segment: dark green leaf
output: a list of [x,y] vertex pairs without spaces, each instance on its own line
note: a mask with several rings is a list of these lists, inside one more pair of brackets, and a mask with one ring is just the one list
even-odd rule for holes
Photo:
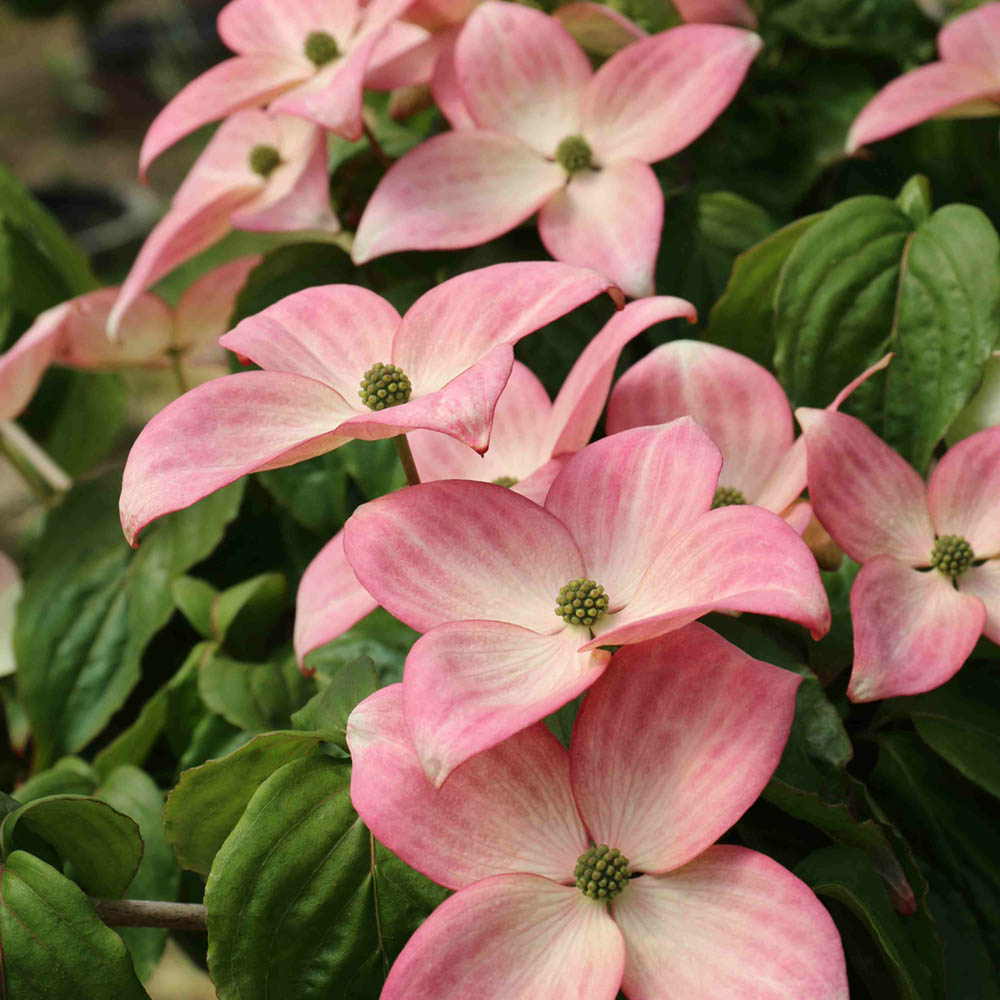
[[418,634],[379,607],[356,625],[338,638],[314,651],[306,659],[307,665],[322,674],[331,676],[345,665],[361,657],[367,657],[375,662],[381,686],[401,680],[404,661]]
[[290,718],[295,729],[322,734],[325,739],[347,751],[346,730],[347,720],[353,708],[378,688],[378,679],[373,660],[367,657],[360,658],[345,664],[333,674],[319,692],[301,709]]
[[250,655],[270,638],[284,610],[287,587],[284,575],[280,573],[267,573],[245,581],[230,588],[218,595],[213,608],[213,623],[216,639],[221,642],[236,655]]
[[168,795],[163,817],[167,837],[181,865],[204,875],[208,874],[217,851],[239,819],[251,797],[264,780],[287,763],[317,752],[321,739],[318,733],[290,732],[274,732],[257,736],[229,755],[183,772],[180,782]]
[[94,798],[72,795],[56,795],[33,801],[7,816],[0,827],[0,844],[5,857],[19,847],[21,834],[26,833],[43,839],[55,849],[63,860],[72,867],[72,875],[88,893],[105,897],[118,897],[123,893],[138,869],[143,852],[142,838],[135,822],[106,803]]
[[903,926],[903,919],[894,911],[884,886],[864,853],[851,848],[836,846],[822,849],[812,854],[796,868],[795,873],[807,883],[818,895],[836,900],[845,905],[862,921],[878,944],[902,997],[906,1000],[934,1000],[928,969],[914,950]]
[[219,593],[217,589],[204,580],[189,576],[182,576],[173,581],[172,590],[175,604],[195,630],[205,639],[212,639],[215,635],[213,620],[213,608]]
[[95,768],[83,759],[76,757],[66,757],[59,760],[51,767],[34,775],[17,788],[17,798],[20,803],[27,803],[37,799],[54,795],[71,794],[88,796],[93,794],[99,782],[99,776]]
[[120,937],[102,923],[85,895],[74,884],[44,862],[20,850],[9,856],[0,867],[0,966],[5,994],[13,1000],[98,1000],[103,997],[118,1000],[149,1000],[136,977],[127,951]]
[[209,967],[221,1000],[288,997],[297,1000],[376,995],[391,962],[414,929],[446,893],[380,849],[350,804],[350,765],[318,755],[286,765],[262,784],[216,857],[206,891],[209,933]]

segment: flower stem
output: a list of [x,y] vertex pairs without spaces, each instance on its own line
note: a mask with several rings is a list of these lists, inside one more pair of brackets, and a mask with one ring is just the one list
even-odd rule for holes
[[0,450],[19,473],[32,491],[40,500],[48,500],[51,495],[68,491],[72,485],[71,478],[38,444],[13,421],[0,421]]
[[368,140],[372,153],[382,166],[387,168],[392,166],[393,162],[392,158],[388,155],[375,135],[367,120],[363,118],[363,126],[364,134]]
[[103,899],[91,898],[91,902],[100,918],[106,925],[114,927],[151,927],[180,930],[206,931],[206,909],[204,905],[169,902],[138,900]]
[[407,479],[408,485],[416,485],[420,483],[420,478],[416,467],[414,458],[405,434],[401,434],[393,438],[399,459]]

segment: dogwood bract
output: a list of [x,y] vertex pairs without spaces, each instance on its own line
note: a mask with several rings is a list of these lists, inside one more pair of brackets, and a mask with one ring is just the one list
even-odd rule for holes
[[167,148],[197,128],[246,108],[264,106],[304,118],[352,141],[361,137],[363,80],[371,52],[394,17],[407,6],[408,0],[373,0],[363,6],[355,0],[232,0],[218,15],[218,32],[224,43],[237,54],[193,80],[160,112],[146,135],[140,155],[140,173]]
[[148,293],[138,296],[123,319],[116,342],[108,339],[107,320],[120,291],[116,287],[92,291],[45,311],[0,360],[0,419],[7,420],[17,416],[27,405],[49,365],[96,370],[115,370],[137,366],[157,367],[166,365],[170,352],[197,365],[217,363],[224,355],[215,342],[226,329],[236,296],[260,258],[254,255],[236,260],[212,271],[191,285],[173,308],[156,296]]
[[[797,502],[807,483],[805,441],[795,440],[792,409],[778,380],[768,370],[742,354],[703,341],[675,340],[657,348],[625,372],[614,386],[608,406],[607,427],[609,433],[639,426],[663,423],[690,414],[708,433],[723,454],[723,465],[714,502],[715,506],[751,503],[782,515],[801,534],[808,525],[812,512],[808,502]],[[835,410],[866,379],[889,363],[891,355],[887,355],[841,391],[828,408]]]
[[809,490],[816,515],[836,542],[862,566],[851,591],[851,611],[854,628],[854,661],[848,695],[855,702],[926,692],[944,683],[958,671],[982,634],[1000,643],[1000,427],[979,432],[950,448],[925,483],[911,466],[860,421],[844,414],[803,408],[796,411],[807,441]]
[[456,891],[418,929],[392,966],[381,1000],[464,1000],[471,996],[502,1000],[612,1000],[620,987],[633,1000],[729,1000],[737,996],[765,1000],[848,1000],[843,949],[830,916],[806,885],[767,856],[739,846],[711,846],[755,800],[777,765],[792,723],[798,676],[751,658],[701,625],[694,624],[670,635],[621,650],[583,702],[568,753],[541,722],[467,762],[437,791],[427,784],[408,733],[399,684],[382,690],[362,702],[350,715],[346,734],[353,761],[351,793],[355,808],[375,836],[408,864]]
[[863,108],[851,127],[847,141],[847,152],[853,152],[861,146],[886,138],[935,117],[980,117],[1000,115],[1000,3],[992,2],[965,13],[945,26],[937,36],[940,60],[920,67],[890,82]]
[[589,687],[605,669],[610,655],[599,646],[638,642],[678,628],[716,608],[778,615],[807,625],[817,638],[829,628],[829,609],[814,558],[796,533],[779,517],[757,506],[711,508],[722,460],[717,447],[689,417],[662,426],[633,429],[596,442],[569,458],[548,492],[544,507],[495,484],[455,481],[421,484],[360,506],[344,527],[344,550],[359,580],[384,608],[423,635],[410,651],[403,674],[407,722],[428,777],[439,786],[461,762],[547,715]]
[[[626,343],[652,324],[683,316],[693,323],[697,317],[693,306],[679,298],[655,297],[632,303],[614,316],[580,354],[553,404],[538,378],[516,361],[494,412],[489,449],[481,456],[449,435],[423,430],[410,432],[408,439],[421,480],[464,479],[500,483],[541,504],[562,464],[556,456],[565,456],[587,445],[602,412],[617,360]],[[307,653],[342,634],[379,605],[357,580],[344,554],[341,531],[319,553],[303,575],[297,595],[294,644],[300,667]]]
[[460,275],[423,294],[403,318],[379,295],[353,284],[313,287],[291,295],[243,322],[220,340],[222,346],[264,368],[209,381],[174,401],[149,422],[134,443],[124,471],[121,510],[122,526],[131,543],[150,520],[183,507],[251,472],[283,467],[330,451],[353,439],[378,440],[423,427],[449,434],[481,452],[488,448],[494,408],[511,372],[515,342],[609,288],[609,282],[595,272],[550,262],[500,264]]
[[285,115],[270,115],[263,111],[248,110],[236,114],[223,123],[189,172],[166,213],[146,239],[120,291],[109,318],[109,330],[116,336],[124,315],[142,292],[189,258],[215,243],[232,228],[255,231],[317,231],[329,234],[339,231],[339,224],[330,207],[325,136],[321,129],[303,120]]
[[652,294],[654,268],[663,220],[663,194],[650,164],[674,154],[697,138],[731,102],[762,42],[753,33],[721,25],[685,25],[631,44],[594,72],[585,53],[557,20],[527,7],[490,0],[473,11],[455,44],[454,61],[461,98],[476,127],[458,129],[423,142],[390,168],[369,201],[356,233],[352,256],[359,263],[398,250],[460,248],[485,242],[511,229],[538,211],[540,237],[554,258],[602,271],[633,298]]

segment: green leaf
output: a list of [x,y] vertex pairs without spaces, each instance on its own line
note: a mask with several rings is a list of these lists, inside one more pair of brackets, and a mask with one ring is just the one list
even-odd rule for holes
[[930,747],[966,777],[1000,799],[1000,678],[995,674],[966,668],[946,685],[927,694],[896,700],[893,706],[906,712],[913,721],[920,736]]
[[6,817],[0,827],[0,846],[5,857],[18,848],[20,834],[25,833],[40,837],[53,847],[67,864],[71,865],[73,876],[89,894],[107,897],[120,897],[138,869],[143,852],[143,843],[136,823],[106,803],[94,798],[72,795],[55,795],[30,802]]
[[346,732],[347,720],[354,707],[378,689],[378,679],[374,663],[369,657],[361,657],[340,667],[314,697],[301,709],[292,715],[291,719],[294,729],[323,734],[324,739],[347,751]]
[[183,772],[179,783],[168,795],[163,817],[167,837],[181,866],[207,875],[219,848],[239,819],[255,791],[267,777],[287,763],[316,753],[321,741],[320,733],[274,732],[257,736],[229,755]]
[[20,850],[9,856],[0,867],[0,966],[5,994],[13,1000],[74,1000],[108,998],[119,1000],[149,1000],[135,975],[129,955],[120,937],[102,923],[84,893],[49,865]]
[[[126,418],[127,394],[125,381],[119,374],[75,371],[58,372],[67,384],[59,404],[43,438],[45,449],[72,477],[90,469],[112,449],[120,435]],[[35,405],[45,405],[46,399],[40,394]],[[34,407],[29,410],[29,416],[35,413]]]
[[272,635],[284,610],[287,588],[285,577],[280,573],[266,573],[236,585],[218,595],[213,608],[213,621],[216,639],[222,642],[236,655],[250,655]]
[[121,537],[116,510],[118,475],[76,487],[50,516],[22,596],[15,633],[19,690],[37,741],[38,765],[43,768],[64,753],[80,750],[101,731],[138,681],[143,650],[174,613],[171,581],[212,551],[240,505],[242,482],[211,495],[190,508],[163,519],[148,532],[138,553],[133,555]]
[[98,284],[92,273],[85,257],[69,239],[52,216],[36,201],[22,184],[7,168],[0,164],[0,214],[28,233],[69,286],[71,297],[96,288]]
[[819,895],[838,901],[848,907],[863,923],[878,944],[902,998],[906,1000],[934,1000],[929,972],[912,946],[899,915],[893,909],[884,886],[864,854],[851,848],[836,846],[822,849],[812,854],[796,867],[795,873]]
[[933,201],[930,183],[926,175],[918,174],[910,178],[903,187],[896,199],[897,203],[916,225],[921,225],[929,219],[933,209]]
[[419,635],[382,609],[378,608],[341,636],[306,656],[306,664],[321,674],[332,676],[345,665],[362,657],[367,657],[374,661],[378,672],[379,681],[382,686],[401,680],[403,666],[407,653]]
[[705,340],[744,354],[766,367],[771,366],[775,350],[774,317],[774,297],[782,267],[798,241],[821,216],[812,214],[784,227],[736,257],[724,294],[713,306],[704,335]]
[[[126,898],[148,900],[176,900],[181,873],[171,848],[166,839],[161,818],[164,796],[150,777],[134,766],[121,766],[110,772],[95,795],[135,821],[139,828],[144,846],[142,861],[125,894]],[[156,928],[124,928],[118,931],[131,952],[136,972],[141,980],[146,981],[158,962],[166,942],[167,931]]]
[[446,894],[379,847],[350,804],[350,765],[321,755],[287,764],[262,784],[216,857],[206,891],[209,941],[208,965],[221,1000],[258,998],[308,1000],[332,996],[374,996],[382,985],[386,971],[414,929]]
[[913,230],[913,222],[895,202],[874,195],[849,199],[827,212],[804,233],[792,249],[783,267],[775,295],[776,369],[793,405],[826,406],[846,384],[888,350],[894,317],[904,249]]
[[76,757],[66,757],[59,760],[51,767],[34,775],[17,788],[17,798],[20,803],[26,803],[40,798],[61,794],[92,795],[99,784],[99,776],[95,768],[83,759]]
[[278,663],[245,663],[215,653],[205,659],[198,671],[198,689],[205,706],[235,726],[250,731],[262,732],[290,726],[292,714],[302,707],[316,691],[316,681],[299,673],[293,656]]
[[213,639],[215,635],[212,613],[219,591],[206,581],[190,576],[182,576],[173,581],[172,591],[175,604],[194,629],[205,639]]
[[341,449],[284,468],[257,473],[255,477],[279,504],[283,506],[296,521],[317,535],[326,538],[332,537],[342,526],[351,511],[348,495],[349,482]]

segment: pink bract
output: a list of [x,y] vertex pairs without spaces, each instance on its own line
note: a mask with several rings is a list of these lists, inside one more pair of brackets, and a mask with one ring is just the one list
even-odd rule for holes
[[886,138],[935,117],[982,117],[1000,114],[1000,3],[992,2],[965,13],[945,26],[938,35],[939,61],[922,66],[890,82],[865,106],[852,125],[847,140],[847,150],[852,153],[861,146]]
[[[146,426],[134,444],[124,471],[121,514],[125,534],[133,543],[143,526],[161,515],[181,508],[251,472],[282,467],[328,452],[353,439],[378,440],[424,427],[452,435],[480,452],[488,447],[494,409],[510,375],[515,342],[609,288],[607,280],[592,271],[546,262],[497,265],[454,277],[423,295],[402,319],[391,305],[375,293],[354,285],[316,286],[290,296],[242,322],[219,343],[263,368],[209,381],[174,401]],[[363,377],[378,362],[400,367],[413,387],[409,401],[380,410],[369,409],[358,397]]]
[[233,228],[254,231],[314,231],[328,234],[337,232],[340,226],[330,207],[325,136],[321,128],[289,115],[274,115],[250,109],[233,115],[220,126],[173,198],[171,207],[146,239],[121,289],[109,318],[109,329],[116,337],[122,318],[139,295],[175,268],[219,240]]
[[[778,380],[767,370],[742,354],[703,341],[675,340],[657,348],[625,372],[614,387],[608,406],[607,426],[609,434],[633,427],[663,423],[690,414],[708,433],[724,455],[719,481],[719,502],[742,502],[733,495],[737,491],[745,503],[756,504],[783,516],[801,535],[810,521],[810,505],[798,501],[807,484],[805,441],[794,439],[792,408]],[[847,386],[828,407],[835,411],[864,380],[887,366],[893,355],[887,355]]]
[[[553,404],[538,378],[517,361],[495,409],[489,449],[481,456],[451,436],[418,429],[407,436],[422,481],[460,479],[499,482],[541,504],[562,464],[558,457],[575,452],[588,443],[602,411],[617,361],[625,344],[652,324],[683,316],[690,322],[696,321],[695,308],[683,300],[669,297],[655,297],[631,303],[615,315],[579,356]],[[294,644],[300,667],[310,651],[333,640],[379,606],[357,580],[344,554],[341,531],[319,553],[304,573],[297,596]]]
[[198,365],[219,364],[223,356],[214,341],[226,330],[235,298],[260,258],[253,256],[238,259],[211,272],[192,284],[173,309],[158,297],[148,293],[139,295],[123,318],[116,342],[107,336],[108,318],[120,291],[110,287],[85,294],[42,313],[33,324],[6,353],[0,355],[0,420],[13,419],[25,408],[49,365],[95,370],[116,370],[133,367],[164,367],[169,351]]
[[[549,490],[543,507],[501,486],[456,480],[418,485],[359,507],[344,528],[344,549],[358,579],[384,608],[423,634],[409,653],[403,677],[407,722],[428,777],[439,786],[461,762],[544,717],[589,687],[608,665],[602,645],[635,643],[672,631],[717,608],[779,615],[807,625],[817,637],[829,628],[829,609],[814,559],[797,534],[776,515],[755,506],[710,509],[722,460],[717,448],[694,422],[685,417],[666,425],[629,430],[590,445],[568,459]],[[589,627],[564,619],[555,606],[562,587],[580,579],[604,588],[609,606]]]
[[[816,515],[836,542],[862,566],[851,592],[851,610],[854,627],[854,662],[848,695],[859,702],[926,692],[949,680],[968,658],[981,634],[1000,643],[1000,523],[995,515],[1000,501],[1000,427],[978,432],[948,450],[925,484],[916,471],[862,422],[844,414],[805,408],[795,411],[807,442],[809,491]],[[957,561],[942,562],[942,551],[950,546]]]
[[508,231],[538,211],[541,238],[554,258],[603,272],[632,297],[650,296],[663,219],[662,192],[649,164],[673,155],[698,137],[730,103],[760,46],[760,38],[746,31],[719,25],[687,25],[634,42],[593,72],[584,51],[557,20],[527,7],[489,0],[471,14],[454,48],[455,93],[445,102],[474,125],[437,136],[415,148],[388,171],[367,206],[356,235],[352,256],[359,263],[399,250],[460,248],[482,243]]
[[374,0],[362,7],[356,0],[233,0],[219,13],[218,30],[223,42],[236,54],[188,84],[160,113],[148,131],[140,155],[140,173],[144,175],[150,163],[175,142],[200,127],[244,109],[270,104],[271,109],[297,115],[353,141],[362,136],[361,114],[364,76],[370,55],[391,21],[408,5],[409,0]]
[[[612,1000],[620,986],[628,996],[648,1000],[808,997],[812,1000],[847,1000],[846,970],[840,941],[830,916],[808,888],[771,859],[741,847],[712,845],[756,799],[780,759],[793,717],[798,676],[753,659],[697,623],[661,638],[621,650],[589,693],[575,723],[569,753],[540,722],[464,763],[439,791],[427,785],[404,718],[404,694],[397,684],[370,697],[351,713],[347,736],[353,763],[351,794],[356,809],[376,837],[406,862],[456,892],[416,931],[390,972],[381,1000],[462,1000],[472,995],[504,1000],[541,996],[572,1000]],[[634,874],[608,904],[585,895],[575,883],[577,864],[593,842],[619,850]]]

